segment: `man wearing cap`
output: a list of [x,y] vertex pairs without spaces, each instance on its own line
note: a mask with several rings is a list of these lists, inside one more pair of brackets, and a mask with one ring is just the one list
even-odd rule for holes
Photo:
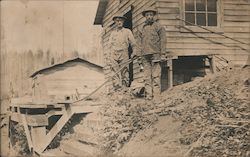
[[[121,70],[119,69],[124,66],[129,59],[129,54],[128,50],[129,46],[130,45],[134,51],[136,44],[134,37],[132,33],[129,29],[123,27],[124,22],[127,18],[121,14],[118,14],[112,18],[115,24],[115,27],[111,34],[109,38],[109,54],[108,58],[111,69],[112,76],[117,70]],[[122,69],[120,73],[113,78],[113,85],[114,89],[118,89],[123,86],[127,86],[127,81],[123,81],[128,79],[128,66],[126,66],[126,67]]]
[[155,9],[150,7],[142,12],[142,14],[146,19],[144,24],[139,32],[139,40],[141,45],[143,65],[144,65],[144,74],[145,91],[145,95],[147,99],[152,99],[155,95],[160,94],[160,79],[161,69],[160,64],[158,61],[165,56],[166,52],[166,33],[165,28],[158,23],[154,18],[156,14],[157,13]]

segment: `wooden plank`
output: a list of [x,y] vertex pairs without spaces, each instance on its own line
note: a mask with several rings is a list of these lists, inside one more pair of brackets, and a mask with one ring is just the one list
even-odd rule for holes
[[41,145],[45,142],[45,138],[44,138],[46,135],[46,127],[31,127],[31,135],[34,146],[34,151],[38,153],[43,153],[39,151],[42,150],[40,149],[40,145]]
[[[174,38],[178,37],[182,38],[180,37],[188,38],[190,37],[195,38],[193,37],[197,38],[199,37],[212,38],[221,37],[222,39],[225,38],[217,34],[211,33],[201,33],[197,32],[199,33],[194,32],[186,33],[187,32],[182,33],[172,32],[167,32],[166,34],[168,38],[174,37]],[[237,39],[246,39],[244,40],[249,41],[249,34],[243,33],[226,33],[223,35],[225,35],[232,38]]]
[[168,14],[180,14],[180,9],[178,8],[158,8],[158,13],[161,14],[163,13]]
[[50,110],[52,111],[47,112],[45,115],[49,118],[52,116],[58,115],[62,115],[64,112],[64,110],[60,111]]
[[239,4],[246,5],[250,5],[250,1],[248,0],[236,0],[238,1],[234,0],[224,0],[224,3],[227,4]]
[[246,21],[247,22],[239,22],[235,21],[235,22],[228,21],[224,21],[224,25],[225,27],[228,26],[235,26],[233,27],[237,26],[248,27],[250,27],[250,22]]
[[212,49],[223,50],[221,49],[225,50],[236,49],[240,49],[242,48],[250,50],[249,49],[250,47],[248,45],[242,44],[225,44],[221,43],[223,44],[204,43],[206,44],[202,43],[192,43],[194,44],[188,43],[168,43],[167,46],[169,48],[180,48],[187,49],[185,48],[201,49],[209,49],[214,48]]
[[170,51],[176,55],[181,56],[190,56],[195,55],[193,56],[200,55],[208,55],[210,54],[223,55],[221,54],[225,55],[229,54],[233,55],[237,54],[238,55],[244,55],[248,54],[247,52],[239,50],[219,50],[219,51],[216,49],[192,49],[194,48],[188,49],[184,49],[180,48],[182,49],[169,49]]
[[[172,37],[170,38],[166,38],[168,39],[167,42],[167,47],[169,43],[170,44],[180,43],[187,44],[210,44],[208,43],[212,44],[212,42],[216,42],[220,43],[229,44],[231,45],[236,44],[240,46],[243,44],[239,44],[234,41],[230,39],[218,37],[213,38],[209,38],[203,39],[195,37],[191,38],[182,38],[176,37]],[[249,42],[245,44],[250,44]]]
[[37,151],[42,152],[43,152],[55,137],[61,130],[63,127],[68,121],[72,116],[75,113],[73,112],[72,111],[70,106],[67,106],[67,107],[64,113],[63,114],[57,122],[44,138],[46,138],[44,143],[41,145],[40,146],[40,150]]
[[168,69],[168,79],[169,89],[173,87],[173,73],[172,60],[168,60],[168,62],[167,63],[169,68]]
[[179,14],[167,13],[162,13],[158,15],[158,19],[163,20],[178,20],[176,19],[181,17],[180,16]]
[[55,103],[49,102],[43,102],[39,101],[41,102],[33,102],[30,104],[10,104],[11,107],[26,108],[60,108],[65,106],[62,104],[58,104],[54,102]]
[[230,9],[237,10],[241,10],[242,12],[242,10],[246,11],[250,11],[250,5],[244,4],[225,4],[224,7],[224,9]]
[[213,54],[212,56],[209,56],[209,59],[210,69],[212,73],[216,73],[216,67],[215,62]]
[[[250,32],[250,28],[248,27],[236,26],[238,27],[230,26],[232,27],[227,26],[225,27],[224,28],[224,32],[231,33],[243,32],[248,33]],[[249,17],[250,19],[250,16]]]
[[11,113],[11,120],[14,121],[18,122],[23,124],[23,115],[25,116],[25,123],[29,126],[47,126],[48,124],[48,117],[45,115],[26,115],[22,114],[18,113]]
[[[227,21],[244,22],[249,22],[250,20],[250,15],[248,16],[236,16],[230,15],[232,16],[224,16],[224,20]],[[243,27],[241,26],[239,25],[239,27]]]
[[30,152],[33,152],[33,145],[31,137],[27,123],[26,118],[27,117],[23,114],[21,114],[22,125],[24,126],[25,133],[27,140]]
[[174,2],[162,1],[157,1],[157,8],[179,8],[180,7],[180,3],[178,1]]
[[103,23],[105,28],[106,27],[108,22],[106,21],[111,19],[111,15],[114,15],[115,11],[117,11],[118,7],[119,3],[118,5],[119,2],[118,1],[110,0],[108,2],[108,3],[105,14],[103,18]]
[[224,16],[228,15],[241,16],[248,16],[249,14],[249,12],[248,11],[240,10],[235,10],[225,9],[224,12]]

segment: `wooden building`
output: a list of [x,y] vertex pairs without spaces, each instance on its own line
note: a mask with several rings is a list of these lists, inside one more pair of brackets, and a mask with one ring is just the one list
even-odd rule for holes
[[137,38],[137,32],[141,27],[145,20],[141,13],[146,8],[152,6],[158,11],[157,19],[166,29],[167,42],[166,43],[167,48],[173,56],[177,56],[179,58],[173,61],[174,84],[179,84],[178,81],[183,82],[190,80],[195,76],[204,75],[205,68],[211,66],[207,61],[209,57],[213,57],[214,69],[218,72],[221,68],[225,68],[229,64],[245,65],[250,51],[250,0],[163,0],[100,0],[94,23],[94,24],[103,26],[103,37],[104,52],[108,53],[107,45],[109,36],[113,26],[112,18],[117,12],[121,12],[129,19],[125,22],[125,26],[133,31],[135,37]]
[[56,102],[63,101],[74,101],[85,96],[86,96],[100,86],[104,81],[104,76],[103,71],[101,66],[91,63],[81,58],[76,58],[62,63],[53,65],[49,67],[44,68],[33,73],[31,76],[33,80],[32,93],[33,98],[35,101],[44,100],[48,100]]
[[[96,110],[100,104],[99,100],[91,101],[87,101],[90,100],[88,96],[99,87],[103,84],[104,80],[103,68],[100,66],[89,62],[79,57],[70,60],[44,68],[33,73],[30,77],[33,79],[32,96],[20,97],[11,99],[9,110],[11,114],[10,120],[17,122],[23,126],[27,140],[30,153],[31,152],[35,152],[41,155],[55,137],[74,114],[84,113],[84,114],[92,112]],[[92,94],[92,99],[94,98]]]

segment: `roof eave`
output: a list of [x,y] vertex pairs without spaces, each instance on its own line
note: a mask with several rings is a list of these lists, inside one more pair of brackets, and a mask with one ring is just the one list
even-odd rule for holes
[[102,25],[103,19],[106,9],[107,3],[108,5],[108,0],[99,0],[99,2],[95,18],[94,23],[94,25]]

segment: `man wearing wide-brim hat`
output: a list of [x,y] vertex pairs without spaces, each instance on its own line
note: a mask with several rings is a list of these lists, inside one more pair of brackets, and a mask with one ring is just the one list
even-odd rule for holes
[[[109,54],[108,58],[110,67],[112,67],[111,69],[111,73],[113,73],[113,74],[122,67],[124,66],[124,62],[128,61],[129,57],[129,54],[128,49],[130,45],[134,51],[136,44],[134,37],[132,33],[129,29],[123,27],[124,22],[128,19],[127,18],[121,14],[118,13],[113,17],[114,25],[115,26],[109,38]],[[128,86],[129,78],[129,72],[128,67],[123,68],[117,77],[113,78],[113,85],[114,89],[118,89],[121,87]]]
[[145,85],[144,84],[145,91],[145,95],[147,99],[151,99],[155,96],[160,94],[161,91],[160,86],[160,78],[161,70],[160,63],[158,62],[153,62],[156,60],[160,60],[164,55],[165,57],[166,49],[166,33],[165,28],[158,23],[155,19],[155,14],[156,16],[157,12],[153,7],[149,7],[142,12],[142,14],[146,19],[144,24],[139,32],[139,36],[140,40],[142,57],[144,68],[143,76]]

